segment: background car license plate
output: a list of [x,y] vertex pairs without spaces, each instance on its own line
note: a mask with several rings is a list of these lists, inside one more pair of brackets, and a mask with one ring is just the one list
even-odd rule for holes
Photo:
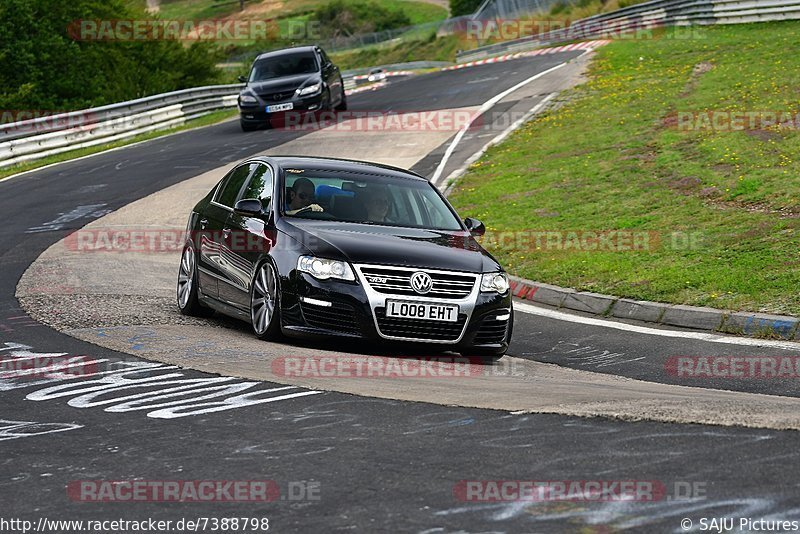
[[409,302],[388,300],[386,304],[386,317],[421,319],[454,322],[458,320],[459,305],[445,305],[415,302]]
[[266,108],[266,112],[269,113],[292,110],[293,108],[293,103],[289,103],[279,104],[268,106]]

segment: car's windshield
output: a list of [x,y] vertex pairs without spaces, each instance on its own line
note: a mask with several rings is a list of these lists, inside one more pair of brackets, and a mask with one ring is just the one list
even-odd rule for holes
[[426,181],[400,178],[390,176],[346,171],[322,171],[311,169],[287,168],[283,191],[283,213],[288,216],[326,220],[454,231],[463,229],[459,221],[432,185]]
[[258,60],[254,65],[250,75],[250,82],[254,82],[289,76],[305,74],[312,74],[317,72],[317,64],[315,56],[312,52],[296,52]]

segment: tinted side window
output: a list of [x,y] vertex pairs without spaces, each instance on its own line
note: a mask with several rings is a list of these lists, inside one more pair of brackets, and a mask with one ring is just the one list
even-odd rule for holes
[[250,180],[240,199],[257,199],[261,200],[264,210],[268,210],[273,192],[273,174],[269,166],[262,164],[258,164]]
[[250,174],[257,164],[249,164],[238,167],[231,172],[219,189],[214,200],[218,203],[232,208],[243,185],[245,180]]

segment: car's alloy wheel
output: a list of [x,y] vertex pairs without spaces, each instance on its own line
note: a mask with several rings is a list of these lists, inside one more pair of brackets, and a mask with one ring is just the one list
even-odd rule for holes
[[274,339],[278,334],[280,329],[279,308],[279,293],[276,272],[272,264],[268,260],[258,268],[252,284],[250,313],[252,326],[256,336],[262,339]]
[[194,316],[207,316],[212,315],[213,311],[205,307],[199,302],[197,278],[196,259],[194,247],[189,243],[183,250],[179,271],[177,286],[177,299],[180,310],[183,315]]

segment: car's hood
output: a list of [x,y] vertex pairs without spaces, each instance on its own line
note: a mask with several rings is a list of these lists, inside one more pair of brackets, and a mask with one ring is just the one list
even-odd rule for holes
[[301,75],[277,78],[258,82],[250,82],[245,90],[250,90],[258,94],[268,94],[288,92],[293,92],[307,82],[312,83],[312,80],[318,80],[319,76],[315,74],[303,74]]
[[465,231],[444,231],[350,223],[294,219],[282,219],[294,229],[293,233],[314,254],[321,257],[346,260],[356,264],[375,264],[473,272],[488,272],[500,270],[499,264]]

